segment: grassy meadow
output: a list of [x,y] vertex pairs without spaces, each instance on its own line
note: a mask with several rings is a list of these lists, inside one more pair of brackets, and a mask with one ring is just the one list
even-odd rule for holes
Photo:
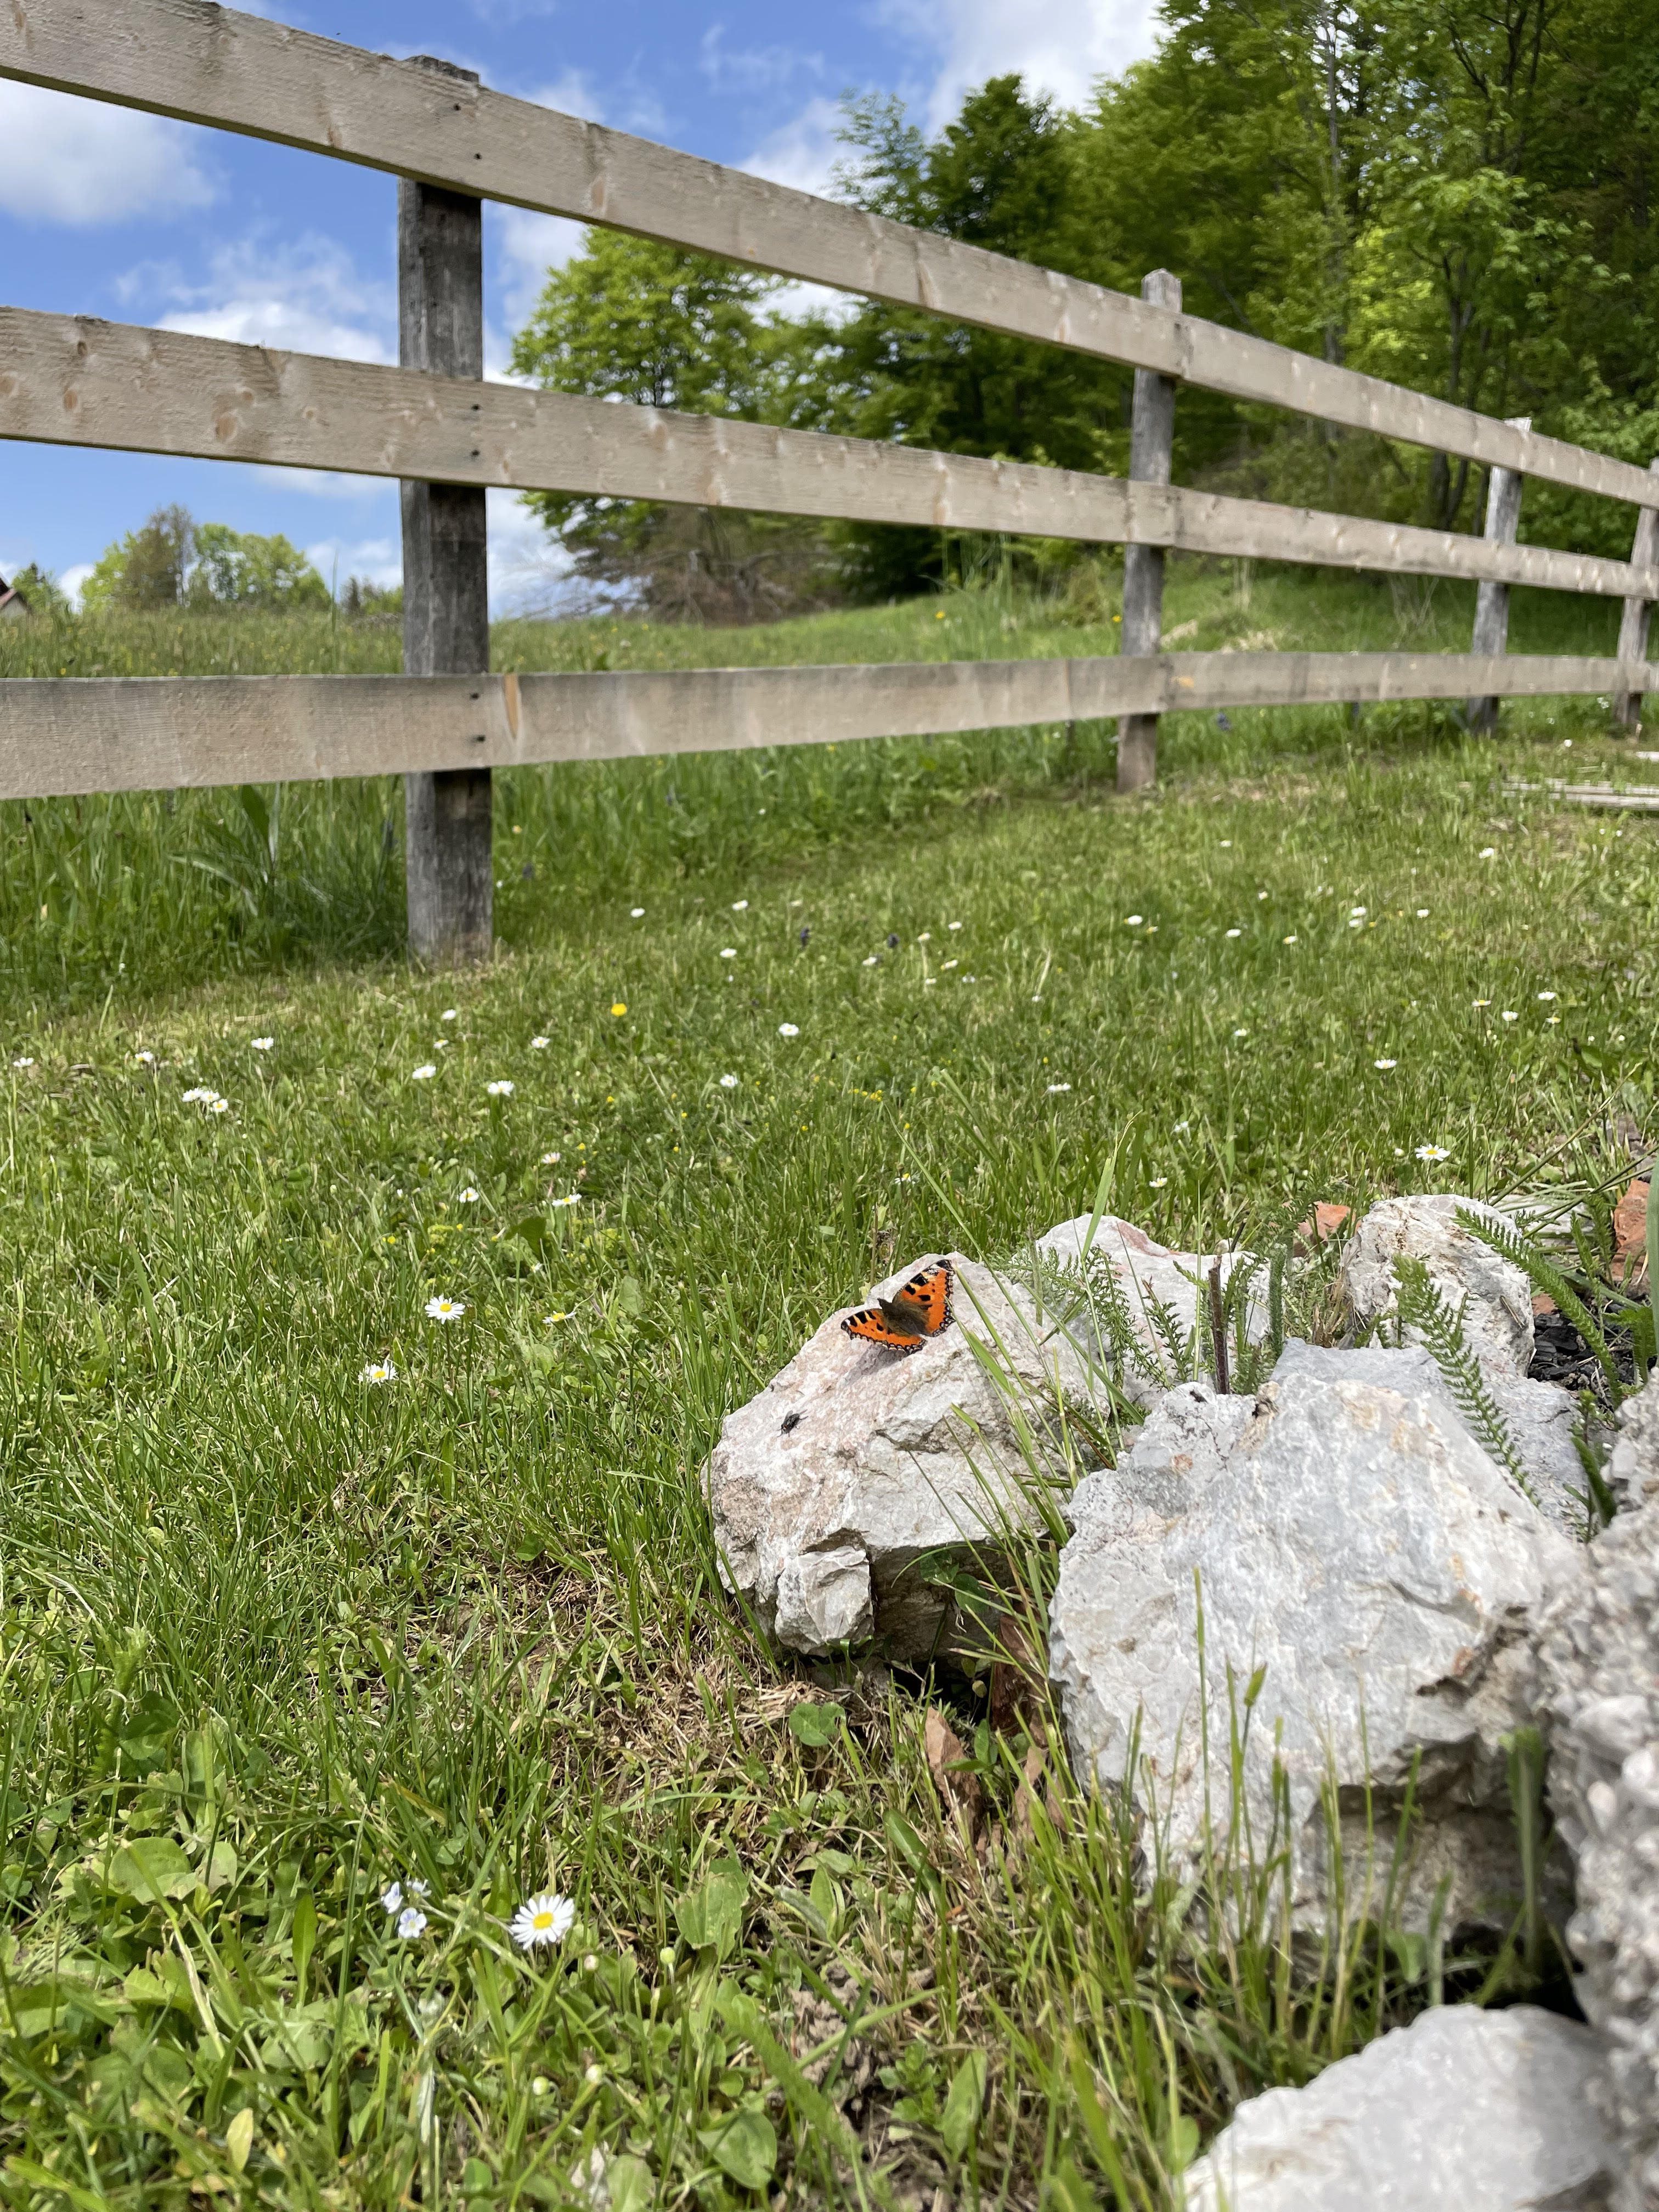
[[[1119,799],[1104,726],[518,774],[497,781],[498,957],[485,972],[428,976],[402,958],[398,792],[382,784],[0,806],[0,2164],[6,2201],[34,2212],[163,2206],[859,2205],[1158,2208],[1241,2095],[1309,2075],[1435,1993],[1421,1948],[1358,1933],[1316,1968],[1273,1941],[1271,1869],[1234,1933],[1204,1937],[1113,1813],[1069,1786],[1040,1685],[780,1666],[720,1591],[698,1474],[721,1420],[874,1275],[941,1248],[1000,1256],[1097,1195],[1174,1244],[1239,1234],[1274,1249],[1316,1200],[1617,1180],[1632,1119],[1650,1126],[1659,823],[1512,795],[1508,781],[1644,773],[1595,701],[1530,705],[1476,741],[1439,708],[1170,717],[1157,793]],[[620,620],[501,627],[498,665],[586,665],[1110,650],[1110,593],[1063,607],[994,592],[726,634]],[[1468,617],[1456,597],[1176,564],[1166,619],[1206,645],[1455,644]],[[396,665],[396,633],[330,625],[176,622],[0,627],[0,674]],[[1613,611],[1516,596],[1516,648],[1605,649]],[[972,1835],[921,1740],[930,1699],[961,1735],[987,1809]],[[526,1952],[507,1932],[520,1904],[552,1891],[574,1907],[564,1940]]]

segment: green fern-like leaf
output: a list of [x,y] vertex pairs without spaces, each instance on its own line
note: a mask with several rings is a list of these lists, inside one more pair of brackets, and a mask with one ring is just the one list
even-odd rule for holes
[[1595,1319],[1555,1264],[1510,1222],[1486,1219],[1460,1206],[1455,1216],[1461,1228],[1525,1273],[1534,1289],[1549,1297],[1579,1334],[1601,1368],[1607,1383],[1611,1402],[1616,1407],[1626,1392],[1616,1360]]
[[1477,1358],[1468,1342],[1463,1326],[1464,1302],[1454,1310],[1420,1258],[1401,1254],[1393,1262],[1399,1287],[1398,1307],[1402,1327],[1415,1328],[1438,1368],[1454,1401],[1486,1449],[1534,1505],[1540,1504]]

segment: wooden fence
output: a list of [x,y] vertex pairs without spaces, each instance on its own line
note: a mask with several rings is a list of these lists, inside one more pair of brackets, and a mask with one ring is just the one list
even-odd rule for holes
[[[1171,708],[1457,696],[1480,720],[1502,696],[1607,692],[1628,726],[1659,673],[1646,662],[1649,605],[1659,595],[1659,475],[1183,314],[1176,278],[1153,271],[1137,300],[882,219],[495,93],[442,61],[380,57],[198,0],[20,0],[0,14],[0,75],[300,147],[399,177],[400,367],[342,362],[87,319],[0,308],[0,436],[383,475],[403,483],[405,677],[9,681],[0,684],[0,797],[393,772],[407,775],[410,943],[423,957],[477,956],[490,942],[489,769],[501,765],[994,727],[1119,715],[1119,783],[1131,788],[1154,775],[1156,716]],[[484,383],[480,202],[487,198],[624,230],[1132,366],[1137,387],[1128,479],[985,460]],[[1097,659],[489,677],[483,490],[494,485],[1110,543],[1127,548],[1122,656]],[[1197,492],[1169,483],[1173,400],[1182,382],[1446,453],[1490,471],[1485,535],[1479,538]],[[1158,647],[1165,548],[1478,581],[1472,654],[1164,654]],[[1601,595],[1624,603],[1615,659],[1505,655],[1507,591],[1516,583]],[[1626,502],[1637,510],[1627,562],[1515,543],[1524,477]]]

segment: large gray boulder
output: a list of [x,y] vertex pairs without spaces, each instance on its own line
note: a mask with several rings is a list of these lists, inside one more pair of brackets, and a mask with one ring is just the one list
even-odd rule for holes
[[1341,1290],[1356,1323],[1363,1332],[1392,1321],[1398,1310],[1395,1260],[1404,1254],[1422,1260],[1431,1279],[1455,1309],[1466,1299],[1464,1323],[1466,1337],[1485,1367],[1524,1377],[1535,1346],[1530,1285],[1524,1273],[1470,1234],[1455,1218],[1459,1208],[1498,1224],[1505,1219],[1496,1210],[1470,1198],[1449,1194],[1395,1198],[1380,1203],[1368,1212],[1345,1248],[1340,1277]]
[[1559,1601],[1544,1621],[1537,1648],[1537,1697],[1551,1744],[1548,1790],[1558,1826],[1575,1862],[1577,1908],[1568,1926],[1568,1942],[1582,1969],[1577,1989],[1583,2010],[1607,2035],[1612,2054],[1601,2104],[1625,2148],[1625,2172],[1616,2199],[1620,2212],[1652,2212],[1659,2204],[1659,1501],[1620,1515],[1589,1547],[1587,1571]]
[[[1200,1295],[1206,1296],[1212,1257],[1164,1248],[1135,1224],[1115,1217],[1084,1215],[1054,1226],[1036,1241],[1036,1252],[1066,1285],[1061,1304],[1070,1329],[1089,1354],[1134,1402],[1147,1407],[1196,1364],[1193,1354]],[[1270,1327],[1262,1262],[1253,1254],[1240,1252],[1224,1255],[1219,1262],[1224,1289],[1241,1268],[1251,1279],[1247,1285],[1246,1333],[1250,1343],[1265,1341]]]
[[[1583,1538],[1586,1525],[1586,1476],[1574,1438],[1580,1412],[1576,1398],[1562,1389],[1514,1374],[1486,1370],[1484,1382],[1517,1455],[1534,1501],[1549,1521],[1576,1540]],[[1448,1418],[1471,1430],[1477,1443],[1486,1443],[1456,1405],[1441,1372],[1427,1350],[1420,1346],[1318,1348],[1291,1340],[1273,1370],[1275,1381],[1297,1371],[1361,1381],[1414,1394],[1439,1394]]]
[[1659,1388],[1650,1383],[1622,1401],[1616,1417],[1617,1428],[1607,1469],[1608,1484],[1620,1509],[1638,1507],[1659,1495]]
[[[1085,1479],[1072,1500],[1075,1534],[1062,1551],[1050,1619],[1050,1662],[1078,1773],[1133,1792],[1182,1874],[1203,1871],[1207,1840],[1224,1857],[1234,1814],[1248,1813],[1258,1857],[1273,1847],[1275,1757],[1283,1763],[1293,1910],[1298,1926],[1322,1926],[1332,1891],[1323,1806],[1328,1779],[1336,1783],[1347,1897],[1361,1898],[1368,1850],[1376,1881],[1388,1881],[1396,1822],[1412,1784],[1423,1820],[1396,1897],[1405,1925],[1424,1929],[1443,1881],[1445,1929],[1505,1926],[1520,1882],[1503,1738],[1529,1717],[1522,1691],[1528,1628],[1577,1571],[1579,1553],[1480,1448],[1430,1373],[1376,1379],[1375,1356],[1290,1348],[1260,1398],[1218,1399],[1202,1384],[1181,1385],[1156,1408],[1122,1466]],[[1235,1725],[1243,1735],[1243,1806],[1231,1803],[1229,1750]],[[1254,1711],[1244,1702],[1259,1668]]]
[[[723,1581],[750,1603],[765,1630],[784,1648],[810,1656],[872,1642],[890,1659],[922,1662],[952,1638],[953,1617],[947,1570],[994,1553],[1000,1515],[1021,1524],[1033,1514],[1019,1431],[1042,1454],[1058,1400],[1086,1396],[1091,1381],[1085,1359],[1051,1314],[1041,1319],[1028,1296],[961,1255],[955,1255],[955,1321],[915,1353],[896,1352],[845,1335],[838,1311],[757,1396],[726,1417],[705,1476]],[[876,1287],[887,1296],[916,1270],[911,1267]]]
[[1185,2212],[1601,2212],[1613,2182],[1613,2149],[1589,2098],[1603,2057],[1596,2035],[1583,2026],[1526,2005],[1492,2013],[1461,2006],[1433,2009],[1328,2068],[1305,2087],[1272,2089],[1245,2103],[1185,2178]]

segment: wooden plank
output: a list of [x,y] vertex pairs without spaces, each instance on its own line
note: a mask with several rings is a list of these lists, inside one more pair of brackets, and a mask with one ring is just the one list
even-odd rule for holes
[[[406,774],[404,833],[408,943],[415,958],[433,964],[487,960],[493,945],[493,793],[489,767],[468,767]],[[404,666],[411,676],[478,675],[489,665],[486,493],[477,486],[405,480],[401,484],[404,593]],[[402,365],[449,378],[481,379],[483,367],[483,205],[478,198],[404,179],[398,185],[399,350]],[[453,72],[459,82],[477,82],[465,72]]]
[[[1130,479],[1166,487],[1171,483],[1176,381],[1152,369],[1139,368],[1134,376],[1131,429]],[[1125,656],[1151,656],[1158,654],[1161,640],[1165,555],[1163,547],[1133,544],[1126,546],[1120,648]],[[1134,714],[1120,719],[1115,781],[1120,792],[1146,788],[1156,782],[1157,716]],[[1159,269],[1142,278],[1142,299],[1176,311],[1182,304],[1181,280],[1170,272]]]
[[742,263],[1133,365],[1232,395],[1643,505],[1656,497],[1646,471],[1559,441],[1519,434],[1502,422],[1175,311],[903,226],[493,91],[457,86],[418,62],[395,60],[198,0],[15,0],[0,13],[0,75],[258,137],[480,196],[708,251]]
[[[1516,471],[1496,466],[1490,471],[1483,537],[1488,544],[1513,544],[1517,538],[1524,479]],[[1494,657],[1506,652],[1510,598],[1509,586],[1502,581],[1486,580],[1479,584],[1470,649],[1476,657]],[[1465,717],[1471,729],[1491,729],[1497,722],[1499,702],[1496,696],[1485,696],[1468,700]],[[1511,427],[1529,430],[1530,418],[1514,418]]]
[[1659,670],[1593,659],[1516,655],[1482,663],[1468,655],[1221,653],[1126,658],[428,678],[316,676],[198,678],[21,679],[0,680],[0,799],[528,765],[953,732],[1188,709],[1457,698],[1485,691],[1512,696],[1563,696],[1659,686]]
[[1609,785],[1573,786],[1553,781],[1542,786],[1513,780],[1504,786],[1506,794],[1516,796],[1534,795],[1541,793],[1562,803],[1607,811],[1659,812],[1659,785],[1618,787]]
[[[1646,660],[1651,610],[1651,602],[1638,596],[1624,601],[1617,651],[1620,662],[1636,663]],[[1645,507],[1638,513],[1632,555],[1632,565],[1640,568],[1652,565],[1659,556],[1659,510]],[[1612,709],[1614,721],[1629,734],[1640,734],[1644,695],[1626,689],[1614,695]],[[1650,472],[1659,475],[1659,459],[1650,464]]]
[[538,488],[757,511],[1162,546],[1211,554],[1516,583],[1614,597],[1659,596],[1659,569],[1534,546],[1498,546],[1472,537],[1023,464],[994,461],[431,375],[403,368],[343,362],[91,319],[0,307],[0,436],[461,483]]

